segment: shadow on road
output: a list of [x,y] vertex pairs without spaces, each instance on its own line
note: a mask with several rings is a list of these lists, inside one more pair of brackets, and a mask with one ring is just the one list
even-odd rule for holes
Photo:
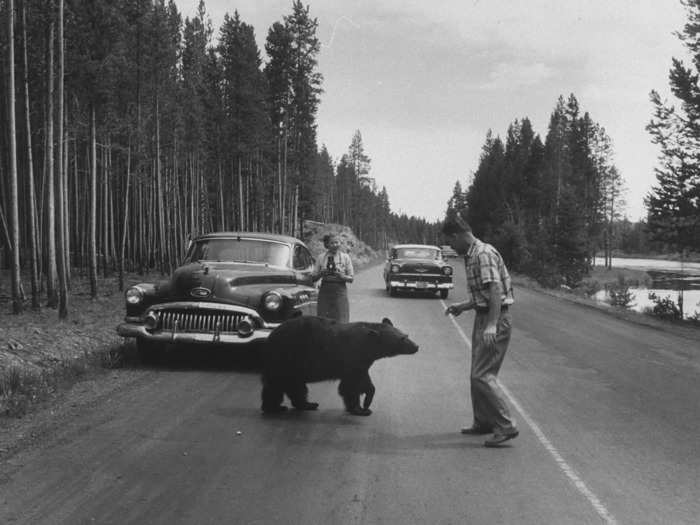
[[200,345],[167,345],[163,351],[146,359],[139,355],[133,342],[123,344],[121,351],[123,368],[146,369],[216,371],[232,371],[255,374],[260,373],[261,361],[261,346],[255,344],[240,348],[215,347]]

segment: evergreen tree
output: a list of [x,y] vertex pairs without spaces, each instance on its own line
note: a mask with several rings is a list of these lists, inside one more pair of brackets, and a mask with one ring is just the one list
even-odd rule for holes
[[697,83],[700,72],[700,6],[697,1],[683,1],[689,20],[678,35],[693,58],[691,65],[687,66],[681,60],[673,58],[669,78],[671,92],[679,103],[678,107],[663,101],[657,91],[652,91],[651,100],[654,107],[654,115],[647,128],[652,137],[652,142],[660,147],[659,164],[655,169],[657,182],[645,199],[648,215],[648,227],[653,237],[682,252],[700,247],[700,88]]

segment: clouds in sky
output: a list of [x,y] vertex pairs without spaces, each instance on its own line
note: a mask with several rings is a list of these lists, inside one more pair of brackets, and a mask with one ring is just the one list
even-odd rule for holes
[[[576,95],[582,109],[607,130],[615,146],[616,164],[627,181],[630,218],[636,219],[643,215],[642,199],[655,181],[653,173],[657,152],[644,128],[652,115],[648,95],[652,88],[666,93],[671,56],[683,56],[682,46],[672,32],[682,29],[686,16],[679,0],[471,0],[441,0],[433,2],[405,0],[318,1],[305,2],[319,22],[318,35],[322,43],[318,67],[324,78],[324,91],[318,116],[318,139],[337,160],[347,149],[355,130],[360,129],[378,186],[386,185],[393,209],[433,220],[441,218],[456,180],[466,186],[470,172],[475,170],[487,130],[503,136],[510,122],[527,116],[544,139],[549,117],[559,96]],[[291,12],[292,0],[209,0],[205,5],[217,29],[225,12],[239,11],[242,20],[254,27],[262,51],[269,26]],[[177,0],[183,15],[193,16],[198,1]]]

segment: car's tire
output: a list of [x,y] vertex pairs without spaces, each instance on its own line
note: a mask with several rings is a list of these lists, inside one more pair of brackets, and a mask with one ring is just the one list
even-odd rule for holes
[[397,289],[394,287],[389,287],[389,293],[391,297],[396,297],[397,293]]
[[164,348],[164,344],[157,342],[147,341],[140,339],[136,339],[136,343],[137,353],[141,362],[149,364],[158,362],[163,356]]
[[441,300],[442,299],[447,299],[449,292],[449,290],[445,289],[443,289],[439,291]]

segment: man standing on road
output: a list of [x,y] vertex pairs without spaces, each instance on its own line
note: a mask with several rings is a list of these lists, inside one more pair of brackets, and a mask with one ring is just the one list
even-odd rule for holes
[[460,216],[456,215],[445,220],[442,230],[452,248],[460,255],[465,256],[467,283],[470,299],[460,303],[454,303],[446,308],[445,314],[457,316],[463,312],[472,309],[476,312],[473,326],[470,382],[474,421],[472,426],[461,430],[462,434],[473,435],[494,434],[483,443],[488,447],[496,447],[518,435],[518,431],[512,419],[505,400],[505,396],[497,381],[497,376],[506,353],[511,334],[511,318],[508,308],[514,303],[510,276],[499,252],[492,246],[481,241],[473,235],[471,228]]

